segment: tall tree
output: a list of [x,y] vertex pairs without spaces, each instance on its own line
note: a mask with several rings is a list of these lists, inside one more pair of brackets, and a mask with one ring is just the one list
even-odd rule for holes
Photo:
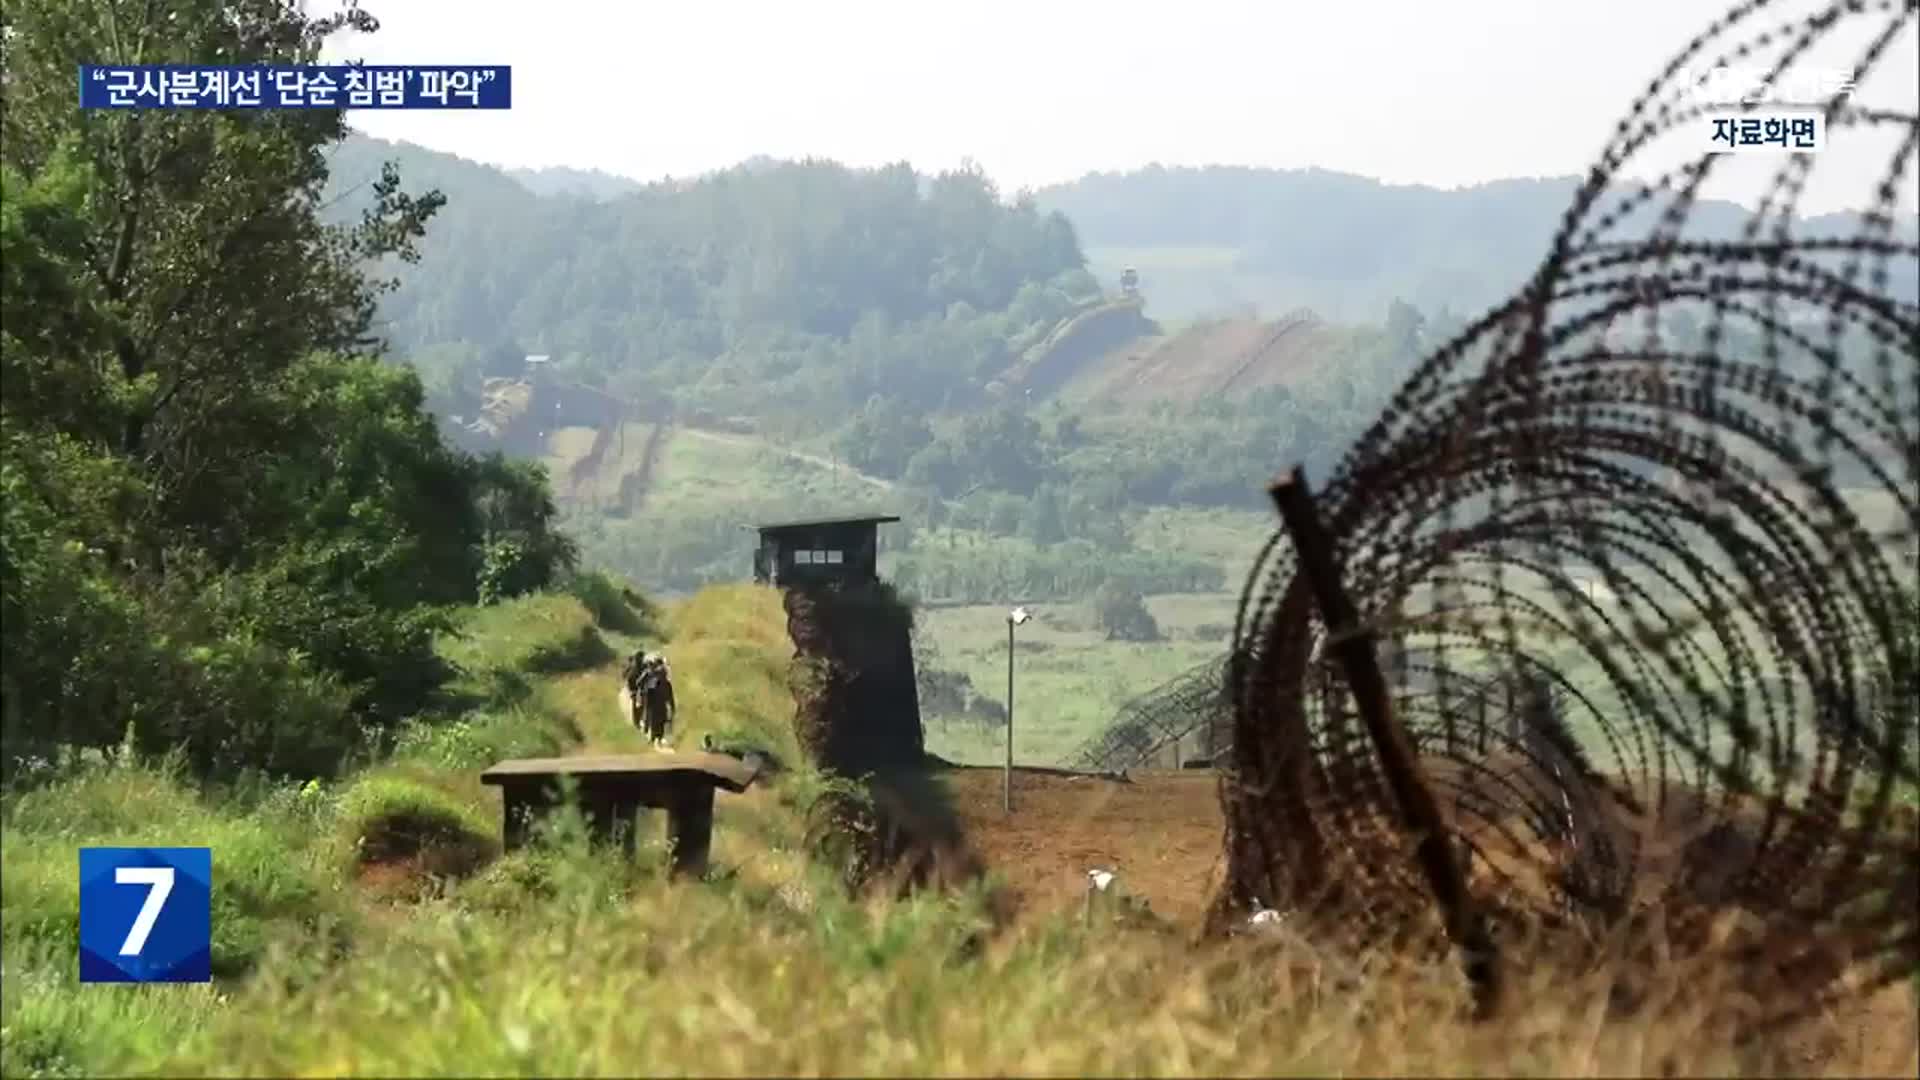
[[75,58],[104,63],[316,63],[323,39],[344,27],[371,33],[378,23],[352,3],[336,15],[316,19],[283,0],[39,0],[8,7],[0,18],[0,159],[29,178],[65,161],[87,186],[79,268],[114,318],[108,361],[92,372],[117,404],[117,451],[150,469],[166,508],[189,520],[208,507],[195,505],[198,489],[234,434],[219,423],[225,406],[314,349],[346,354],[378,351],[368,333],[377,296],[391,285],[368,277],[364,268],[383,257],[415,258],[413,244],[443,199],[436,193],[411,198],[389,168],[374,185],[374,202],[354,228],[329,228],[317,215],[328,168],[324,151],[347,134],[341,110],[75,110]]
[[389,285],[372,275],[380,259],[407,260],[442,197],[403,195],[394,168],[384,167],[357,225],[328,225],[321,210],[328,149],[346,133],[339,111],[90,113],[73,109],[74,57],[114,62],[313,62],[328,32],[376,25],[356,8],[318,21],[280,0],[176,0],[166,5],[115,0],[49,0],[0,13],[0,323],[0,480],[10,509],[0,527],[0,723],[33,744],[102,745],[132,722],[146,747],[184,746],[203,772],[247,764],[310,770],[339,759],[365,719],[390,721],[420,706],[441,677],[430,646],[448,605],[540,587],[573,561],[570,541],[551,530],[554,509],[542,470],[462,457],[442,444],[414,373],[372,361],[381,345],[368,334],[376,301]]
[[1037,545],[1047,547],[1065,541],[1066,535],[1059,500],[1053,487],[1047,484],[1042,484],[1024,511],[1021,522],[1021,534]]

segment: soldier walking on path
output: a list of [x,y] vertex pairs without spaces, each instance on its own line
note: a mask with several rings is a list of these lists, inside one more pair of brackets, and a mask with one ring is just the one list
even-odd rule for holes
[[625,675],[634,725],[645,731],[654,749],[669,749],[668,737],[676,707],[669,669],[664,656],[659,654],[648,655],[644,650],[634,654],[627,663]]
[[639,691],[641,675],[645,668],[647,660],[647,655],[644,649],[635,652],[628,657],[624,665],[621,678],[621,683],[623,690],[623,705],[628,710],[630,723],[637,728],[642,727],[642,697]]

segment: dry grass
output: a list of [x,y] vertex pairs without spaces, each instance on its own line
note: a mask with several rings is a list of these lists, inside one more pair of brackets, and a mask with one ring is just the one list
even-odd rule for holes
[[822,897],[803,915],[779,895],[737,885],[670,889],[646,880],[626,894],[591,903],[576,881],[545,902],[508,917],[472,914],[456,896],[308,987],[291,990],[265,980],[161,1067],[223,1075],[632,1075],[1720,1075],[1749,1074],[1912,1075],[1913,1044],[1884,1043],[1811,1064],[1789,1043],[1739,1050],[1726,1023],[1709,1020],[1699,980],[1669,980],[1639,1019],[1605,1020],[1606,980],[1565,981],[1544,965],[1519,971],[1513,995],[1524,1007],[1493,1028],[1463,1021],[1461,990],[1446,967],[1407,968],[1385,957],[1335,958],[1296,938],[1204,950],[1147,929],[1043,922],[980,951],[980,924],[963,902],[948,899],[862,905]]

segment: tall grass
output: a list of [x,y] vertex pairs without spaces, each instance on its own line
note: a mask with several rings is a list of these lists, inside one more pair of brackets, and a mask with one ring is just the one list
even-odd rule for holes
[[696,745],[704,734],[720,740],[755,743],[785,761],[798,761],[799,751],[792,725],[795,704],[788,682],[788,667],[794,651],[786,632],[786,618],[779,591],[750,583],[709,587],[685,601],[670,617],[671,643],[667,649],[679,707],[675,739],[683,745]]
[[1337,960],[1298,940],[1206,950],[1147,928],[1053,920],[989,945],[976,895],[861,904],[816,881],[804,909],[782,892],[728,880],[667,888],[654,867],[621,870],[561,842],[426,904],[309,983],[259,978],[165,1052],[137,1063],[159,1071],[208,1075],[1140,1075],[1724,1074],[1774,1071],[1779,1060],[1740,1051],[1675,984],[1660,1000],[1661,1011],[1630,1023],[1603,1023],[1604,984],[1566,984],[1544,968],[1520,972],[1521,1011],[1494,1030],[1465,1023],[1460,989],[1446,967],[1411,968],[1381,956]]
[[[273,940],[292,939],[310,956],[331,956],[353,939],[359,914],[338,871],[345,854],[332,828],[333,802],[318,786],[282,788],[269,797],[216,804],[201,799],[170,764],[125,760],[86,766],[75,775],[0,801],[0,948],[4,949],[5,994],[0,996],[0,1074],[12,1076],[94,1073],[110,1060],[150,1060],[167,1051],[176,1033],[194,1026],[224,991],[256,969]],[[217,986],[79,986],[78,978],[78,848],[90,846],[178,846],[210,846],[214,852],[212,964]]]
[[[589,617],[576,601],[542,598],[473,617],[497,636],[464,638],[468,673],[523,673],[508,706],[493,698],[476,705],[466,736],[436,735],[429,723],[402,743],[407,752],[334,786],[265,784],[218,793],[196,790],[163,763],[106,763],[0,803],[5,993],[0,1001],[0,1073],[10,1076],[152,1073],[192,1075],[1033,1075],[1628,1074],[1778,1071],[1779,1060],[1735,1052],[1725,1031],[1704,1025],[1700,984],[1681,975],[1641,1018],[1604,1023],[1605,984],[1557,977],[1548,965],[1518,965],[1513,1018],[1491,1029],[1468,1025],[1454,969],[1334,954],[1294,937],[1203,948],[1155,923],[1044,918],[995,934],[983,886],[893,899],[852,897],[805,850],[800,809],[821,781],[804,769],[720,803],[710,879],[668,884],[660,844],[648,841],[630,862],[588,846],[577,815],[560,815],[529,848],[438,873],[433,888],[398,893],[368,888],[367,866],[393,865],[391,848],[369,861],[367,838],[393,844],[410,823],[417,855],[493,838],[498,798],[477,785],[471,739],[509,744],[515,714],[563,750],[617,737],[616,664],[534,675],[540,640],[571,639]],[[208,986],[79,986],[73,957],[77,844],[209,844],[215,848],[216,983]],[[673,661],[687,734],[739,730],[794,759],[784,675],[790,650],[776,593],[744,586],[706,591],[671,613]],[[1834,1058],[1836,1072],[1912,1068],[1911,1047],[1891,1061]]]

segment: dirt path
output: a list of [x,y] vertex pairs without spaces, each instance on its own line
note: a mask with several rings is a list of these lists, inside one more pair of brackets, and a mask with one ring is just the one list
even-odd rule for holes
[[643,446],[640,463],[634,471],[622,477],[620,483],[619,504],[627,514],[637,513],[643,506],[651,487],[660,452],[671,432],[671,425],[665,421],[651,426]]
[[700,429],[682,427],[676,429],[676,433],[716,442],[771,452],[827,470],[842,473],[877,489],[890,492],[896,488],[893,482],[860,471],[848,465],[812,453],[779,447],[760,439]]
[[1197,928],[1219,872],[1224,827],[1214,774],[1205,771],[1147,770],[1132,772],[1132,782],[1015,769],[1013,780],[1014,814],[1003,812],[1002,771],[990,768],[957,768],[943,773],[969,847],[1012,888],[1024,915],[1044,914],[1081,904],[1087,885],[1087,870],[1111,869],[1126,892],[1145,899],[1155,912],[1185,927]]
[[[955,768],[942,773],[970,850],[1011,887],[1021,918],[1074,909],[1083,902],[1089,868],[1112,869],[1123,888],[1184,929],[1197,929],[1220,873],[1224,823],[1217,797],[1216,776],[1204,770],[1135,770],[1131,783],[1015,769],[1011,817],[1002,808],[1002,771],[992,768]],[[1781,1036],[1794,1072],[1801,1075],[1913,1075],[1920,1051],[1914,982],[1902,979]]]

